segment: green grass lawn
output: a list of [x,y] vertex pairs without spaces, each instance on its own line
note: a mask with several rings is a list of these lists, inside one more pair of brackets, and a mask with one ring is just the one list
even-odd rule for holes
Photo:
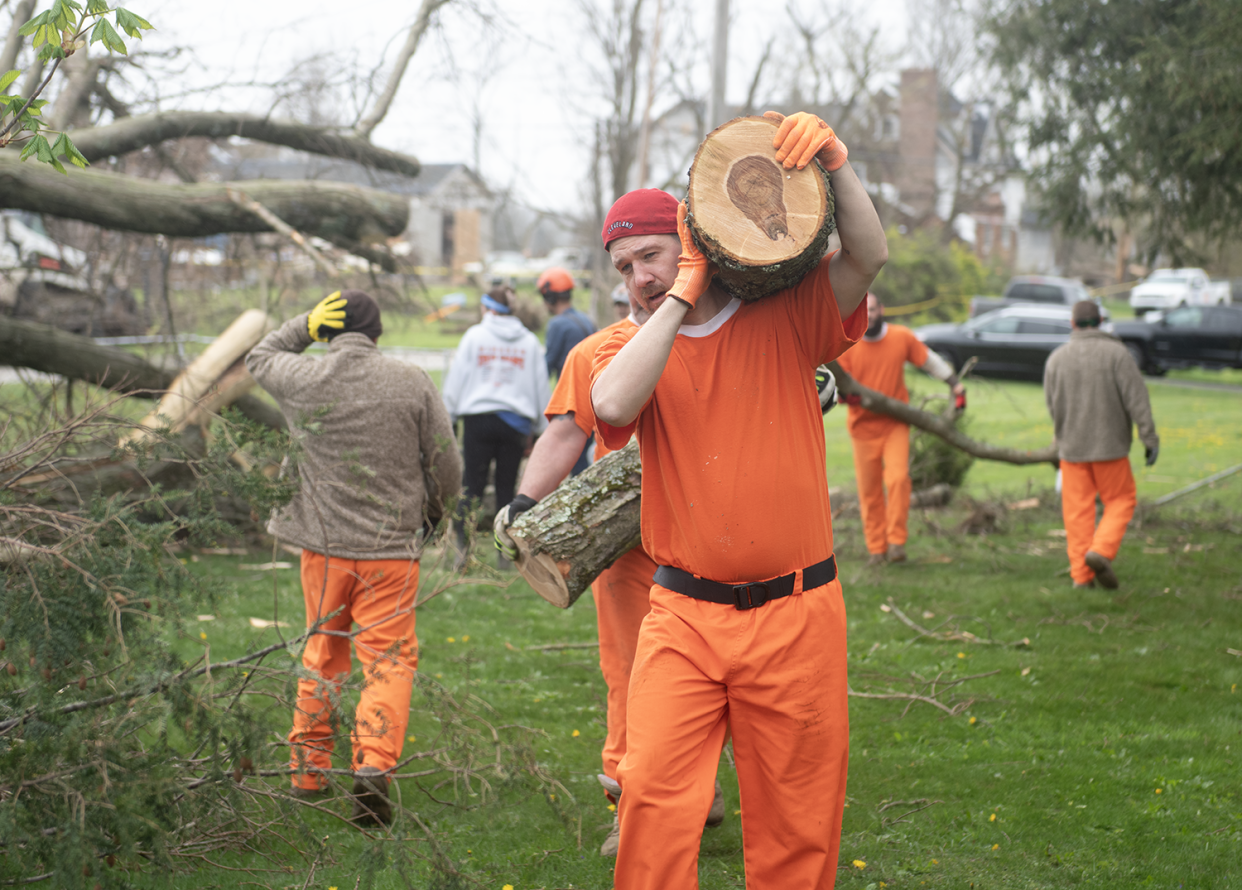
[[[1242,879],[1242,802],[1235,745],[1242,745],[1242,661],[1225,650],[1242,648],[1242,554],[1238,517],[1218,510],[1150,519],[1129,534],[1116,564],[1125,586],[1118,594],[1070,589],[1056,511],[1049,507],[1009,514],[1000,531],[984,538],[953,533],[964,511],[930,511],[913,517],[909,566],[867,570],[858,519],[840,520],[836,535],[848,608],[851,684],[857,691],[906,692],[925,687],[910,680],[989,674],[954,687],[945,703],[968,705],[953,717],[931,706],[898,700],[851,700],[851,771],[839,876],[841,887],[1073,887],[1093,883],[1112,886],[1227,887]],[[438,834],[450,859],[488,888],[611,887],[611,868],[595,853],[612,815],[594,780],[604,729],[604,688],[593,649],[539,650],[540,644],[594,641],[595,613],[589,596],[565,612],[545,603],[513,575],[504,587],[466,585],[442,594],[419,612],[420,670],[463,701],[468,698],[496,724],[520,724],[535,730],[537,760],[573,797],[556,801],[528,784],[514,783],[485,805],[461,788],[457,806],[443,805],[406,780],[400,797]],[[179,643],[187,657],[209,644],[215,662],[274,640],[276,631],[251,628],[250,617],[279,617],[297,624],[301,600],[296,570],[259,573],[239,568],[269,555],[200,557],[191,568],[226,583],[213,620],[192,626]],[[720,768],[729,812],[725,825],[704,835],[700,871],[703,888],[743,887],[737,780],[726,759]],[[316,814],[308,822],[329,845],[312,887],[352,887],[365,842],[359,833]],[[1017,646],[919,638],[886,610],[889,600],[928,629],[962,630]],[[439,726],[417,692],[408,748],[434,743]],[[285,879],[256,871],[256,886],[301,887],[309,862],[273,850],[291,870]],[[178,886],[232,886],[233,874],[205,868],[178,880]],[[217,857],[230,867],[273,868],[273,862],[254,854]],[[1242,485],[1236,481],[1198,502],[1236,504]],[[287,732],[288,716],[276,707],[269,714],[274,741]],[[391,868],[375,886],[404,886]],[[433,794],[451,800],[451,788]]]

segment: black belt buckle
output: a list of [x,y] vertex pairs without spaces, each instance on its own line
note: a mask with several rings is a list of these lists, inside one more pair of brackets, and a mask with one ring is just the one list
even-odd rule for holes
[[732,587],[736,610],[747,610],[763,606],[771,597],[771,591],[767,582],[754,582]]

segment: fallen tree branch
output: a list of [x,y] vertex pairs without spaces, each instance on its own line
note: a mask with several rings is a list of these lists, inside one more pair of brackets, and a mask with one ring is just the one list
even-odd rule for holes
[[[1025,637],[1020,640],[1009,642],[1000,641],[990,638],[984,639],[967,631],[955,630],[947,632],[926,629],[910,618],[897,606],[893,597],[889,597],[886,604],[881,609],[892,614],[908,627],[923,637],[927,637],[941,641],[961,642],[1018,647],[1031,645],[1029,637]],[[952,616],[939,626],[945,626],[957,616]],[[907,643],[907,645],[916,641],[918,638]]]
[[226,187],[226,193],[231,201],[259,217],[274,230],[290,240],[309,257],[322,272],[331,279],[339,276],[339,270],[318,251],[301,233],[285,222],[269,209],[243,192],[231,187]]
[[69,133],[79,151],[91,162],[133,151],[171,139],[194,137],[221,139],[237,136],[329,157],[353,161],[370,168],[415,177],[421,173],[421,164],[416,158],[378,147],[356,135],[342,134],[323,128],[247,114],[224,112],[175,111],[130,116],[106,125],[75,130]]
[[886,415],[937,436],[974,457],[1020,465],[1055,462],[1059,458],[1055,444],[1033,451],[1023,451],[991,445],[976,441],[963,433],[947,418],[914,407],[861,385],[834,361],[827,364],[835,378],[839,392],[845,395],[858,395],[861,399],[861,406],[867,410]]

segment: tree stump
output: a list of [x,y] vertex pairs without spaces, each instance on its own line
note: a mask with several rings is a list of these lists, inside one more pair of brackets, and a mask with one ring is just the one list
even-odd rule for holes
[[785,170],[776,160],[772,142],[778,126],[767,118],[751,116],[734,119],[710,132],[700,145],[690,170],[687,219],[699,248],[719,269],[716,281],[732,296],[751,302],[797,284],[821,262],[835,227],[834,202],[828,174],[815,159],[802,170]]
[[571,606],[602,571],[640,542],[641,468],[637,443],[633,441],[624,448],[601,459],[579,475],[569,479],[516,520],[508,530],[518,548],[517,569],[538,594],[561,609]]

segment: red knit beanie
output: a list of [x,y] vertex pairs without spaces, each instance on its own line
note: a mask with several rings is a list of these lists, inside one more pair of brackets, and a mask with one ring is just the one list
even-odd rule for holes
[[620,197],[612,206],[606,218],[602,233],[603,244],[605,249],[616,239],[633,235],[677,234],[677,199],[663,190],[651,188],[631,191]]

